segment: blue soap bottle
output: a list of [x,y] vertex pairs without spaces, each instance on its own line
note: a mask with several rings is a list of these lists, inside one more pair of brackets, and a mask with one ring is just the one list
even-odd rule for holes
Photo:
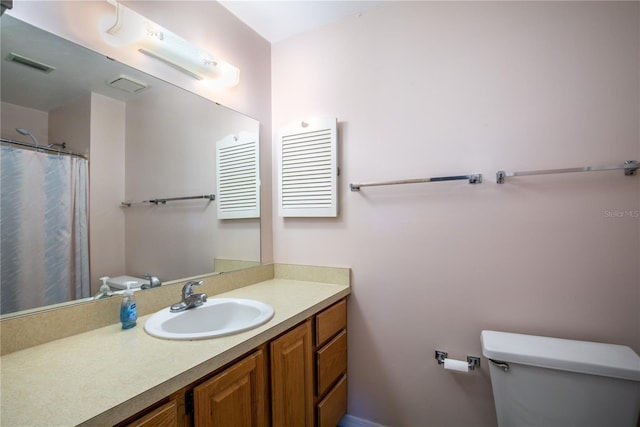
[[133,292],[130,288],[131,284],[136,282],[126,282],[127,289],[124,291],[124,295],[121,306],[120,314],[120,318],[122,325],[122,329],[130,329],[136,325],[137,317],[137,305],[133,295]]

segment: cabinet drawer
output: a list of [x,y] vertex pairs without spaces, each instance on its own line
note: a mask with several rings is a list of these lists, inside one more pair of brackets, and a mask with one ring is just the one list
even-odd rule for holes
[[346,328],[347,320],[346,300],[343,300],[326,309],[322,312],[316,315],[316,345],[319,347],[341,330]]
[[347,367],[347,335],[345,329],[342,332],[321,349],[317,351],[317,388],[318,396],[322,396],[327,390],[342,374],[346,373]]
[[347,413],[347,386],[346,375],[344,375],[338,383],[318,405],[317,409],[318,427],[336,427],[341,418]]

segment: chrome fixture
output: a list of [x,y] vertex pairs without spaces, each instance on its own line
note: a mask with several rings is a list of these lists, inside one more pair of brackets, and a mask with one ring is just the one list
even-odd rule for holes
[[[67,143],[56,143],[48,144],[44,146],[21,141],[0,137],[0,143],[4,143],[13,145],[21,147],[26,147],[30,149],[36,149],[40,152],[52,153],[60,155],[67,155],[86,159],[88,158],[86,155],[73,152],[59,147]],[[58,146],[58,148],[53,148],[54,146]]]
[[[467,356],[466,361],[468,364],[468,369],[473,371],[476,367],[480,367],[480,357],[476,356]],[[445,364],[445,360],[448,356],[448,352],[437,350],[435,352],[435,358],[440,365]]]
[[40,144],[36,137],[31,133],[27,130],[23,128],[16,128],[16,131],[20,134],[25,136],[29,136],[33,141],[34,142],[36,151],[38,151]]
[[203,281],[188,281],[184,286],[182,290],[182,300],[178,303],[172,305],[170,309],[171,312],[179,312],[194,308],[200,306],[207,301],[207,294],[193,294],[193,285],[201,286],[203,283]]
[[0,3],[0,16],[4,13],[6,9],[12,9],[13,7],[13,0],[1,0]]
[[239,82],[239,70],[234,66],[215,57],[206,51],[156,23],[123,5],[118,0],[109,0],[115,7],[115,23],[105,31],[114,44],[124,48],[135,49],[139,52],[164,63],[197,80],[206,80],[212,82],[214,86],[227,87],[236,86]]
[[501,369],[505,372],[508,372],[510,368],[509,364],[507,362],[491,359],[489,359],[490,362],[495,365]]
[[640,166],[640,162],[633,160],[627,160],[622,164],[616,165],[594,166],[586,166],[582,167],[558,169],[538,170],[526,171],[508,172],[501,170],[496,173],[496,180],[498,184],[504,184],[506,177],[541,175],[567,173],[602,171],[623,169],[626,176],[635,176],[637,171]]
[[459,180],[468,180],[469,184],[477,184],[482,183],[482,174],[470,174],[466,175],[437,177],[425,178],[409,179],[389,181],[354,184],[350,184],[350,190],[356,192],[360,191],[361,187],[376,186],[407,184],[437,182]]
[[141,285],[141,289],[147,289],[161,286],[161,282],[157,276],[153,276],[147,273],[142,276],[147,280],[149,280],[149,284],[145,284]]
[[191,200],[204,199],[210,201],[215,201],[215,194],[206,194],[204,195],[188,196],[169,198],[159,198],[134,202],[131,201],[121,202],[122,206],[130,207],[133,205],[150,203],[151,204],[160,205],[164,205],[168,202],[175,201]]

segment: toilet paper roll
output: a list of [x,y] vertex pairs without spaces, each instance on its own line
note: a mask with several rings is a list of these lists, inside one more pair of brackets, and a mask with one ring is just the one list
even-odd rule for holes
[[468,362],[464,361],[445,358],[444,361],[444,369],[449,370],[451,370],[457,372],[462,372],[467,373],[469,370],[469,366]]

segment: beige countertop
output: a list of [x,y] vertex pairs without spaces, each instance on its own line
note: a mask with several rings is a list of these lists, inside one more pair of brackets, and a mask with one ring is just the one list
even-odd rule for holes
[[1,401],[0,423],[3,427],[16,426],[31,426],[108,425],[121,421],[161,399],[182,388],[271,339],[350,293],[349,285],[342,285],[276,278],[222,293],[214,297],[253,298],[272,305],[276,313],[269,322],[255,329],[231,336],[197,341],[171,341],[152,337],[145,332],[143,325],[149,315],[140,317],[135,328],[123,331],[119,323],[8,354],[0,358],[1,382]]

